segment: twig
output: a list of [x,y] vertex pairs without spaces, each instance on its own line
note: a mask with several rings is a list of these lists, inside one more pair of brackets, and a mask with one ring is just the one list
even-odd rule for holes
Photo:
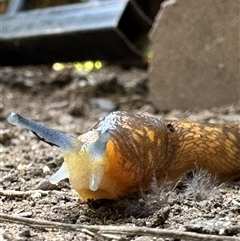
[[94,232],[92,232],[87,229],[82,229],[79,231],[90,236],[94,238],[98,237],[98,240],[103,240],[103,239],[102,235]]
[[168,230],[152,228],[142,227],[117,226],[92,225],[84,225],[68,224],[57,222],[48,221],[22,217],[9,215],[0,213],[0,221],[4,221],[26,225],[36,228],[52,228],[68,230],[79,231],[83,232],[87,230],[94,233],[99,234],[112,234],[132,236],[140,236],[142,235],[147,236],[151,236],[167,238],[182,239],[188,239],[198,241],[204,240],[215,241],[240,241],[240,238],[236,237],[222,236],[215,235],[201,234],[190,232],[185,232],[174,230]]
[[[0,171],[5,172],[10,172],[11,170],[11,168],[2,167],[1,166]],[[1,180],[1,179],[0,178],[0,180]]]
[[[7,180],[12,178],[12,174],[10,173],[9,173],[0,179],[0,183],[2,183]],[[1,167],[0,171],[6,171],[10,172],[10,168],[8,171],[7,169],[5,170],[2,168]]]
[[49,191],[37,190],[22,191],[8,190],[0,190],[0,196],[17,197],[21,197],[32,196],[32,195],[36,196],[40,196],[44,195],[42,196],[48,195]]

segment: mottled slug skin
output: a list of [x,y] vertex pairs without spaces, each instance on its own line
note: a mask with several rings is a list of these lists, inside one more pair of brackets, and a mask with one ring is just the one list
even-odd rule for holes
[[106,198],[115,199],[138,190],[148,188],[154,175],[160,183],[166,180],[171,181],[175,181],[181,177],[186,172],[199,168],[204,168],[214,175],[218,177],[220,181],[232,180],[240,177],[240,125],[202,124],[185,121],[179,121],[159,120],[154,118],[132,114],[125,112],[114,112],[108,116],[99,120],[92,130],[102,131],[109,130],[111,137],[107,144],[106,152],[107,160],[105,164],[104,175],[98,190],[94,192],[87,189],[77,190],[83,199],[94,198],[92,199]]
[[202,124],[184,121],[169,121],[174,127],[178,137],[177,152],[175,158],[171,160],[171,164],[168,169],[169,177],[171,179],[177,178],[187,171],[198,168],[202,168],[207,170],[221,181],[226,181],[233,180],[240,177],[240,125],[212,124]]

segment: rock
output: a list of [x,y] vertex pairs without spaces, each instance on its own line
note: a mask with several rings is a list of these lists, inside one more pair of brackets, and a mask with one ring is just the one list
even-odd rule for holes
[[90,103],[94,109],[99,109],[103,111],[108,112],[114,111],[117,107],[117,106],[111,99],[105,98],[92,98],[90,101]]
[[38,190],[45,190],[43,191],[50,190],[59,190],[61,189],[57,186],[59,185],[57,185],[50,183],[49,179],[44,179],[42,180],[37,184],[35,189]]
[[59,124],[65,126],[63,125],[68,125],[69,124],[73,121],[73,117],[71,115],[67,114],[62,114],[59,119]]
[[166,110],[177,108],[188,110],[207,108],[235,103],[239,102],[240,96],[240,89],[239,66],[240,62],[239,39],[239,1],[233,0],[204,0],[200,1],[186,0],[172,0],[164,2],[162,7],[156,18],[155,25],[151,34],[152,46],[154,54],[150,70],[150,81],[149,86],[151,94],[151,100],[159,110]]

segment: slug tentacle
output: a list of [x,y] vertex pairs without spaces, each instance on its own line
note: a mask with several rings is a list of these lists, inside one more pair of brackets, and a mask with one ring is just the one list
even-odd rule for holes
[[73,138],[64,134],[64,133],[57,131],[45,126],[45,125],[39,123],[28,119],[20,115],[13,112],[8,116],[7,120],[10,124],[20,126],[25,128],[31,131],[41,140],[51,145],[54,145],[58,147],[63,151],[69,151],[73,149],[76,145],[77,141]]
[[34,133],[42,140],[46,142],[60,147],[64,152],[64,162],[61,168],[50,179],[51,183],[56,183],[65,178],[69,178],[71,184],[78,193],[82,200],[107,198],[110,199],[116,199],[142,189],[146,189],[150,187],[154,175],[158,182],[168,181],[175,182],[184,174],[198,168],[205,169],[221,181],[229,181],[240,177],[240,125],[207,124],[203,124],[186,121],[159,120],[155,118],[117,111],[112,113],[105,117],[100,119],[88,132],[79,136],[76,140],[60,132],[56,131],[36,122],[26,119],[19,115],[14,113],[9,115],[8,120],[11,124],[19,125],[30,130]]
[[63,163],[59,170],[54,174],[50,177],[49,181],[53,184],[57,184],[59,182],[64,179],[69,178],[69,173],[67,167],[65,163]]

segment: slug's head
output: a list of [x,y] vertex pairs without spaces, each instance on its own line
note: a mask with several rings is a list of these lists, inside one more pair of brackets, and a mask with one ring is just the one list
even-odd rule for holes
[[[104,174],[105,167],[107,163],[106,148],[107,143],[110,138],[109,132],[101,132],[97,130],[92,130],[78,137],[76,147],[70,152],[66,152],[64,156],[65,161],[62,167],[63,170],[67,170],[69,174],[69,178],[72,185],[78,192],[81,197],[81,190],[85,189],[92,191],[98,191]],[[51,179],[55,179],[55,175],[58,176],[58,171]]]
[[93,191],[97,191],[100,185],[104,173],[104,169],[107,160],[106,155],[106,144],[110,138],[110,134],[108,130],[92,130],[75,139],[60,132],[47,127],[41,124],[23,117],[15,113],[11,113],[8,117],[8,122],[14,125],[17,125],[28,129],[31,131],[43,141],[51,145],[54,145],[60,148],[64,153],[64,162],[61,167],[50,179],[51,183],[57,184],[61,179],[69,178],[72,185],[76,190],[87,189]]

